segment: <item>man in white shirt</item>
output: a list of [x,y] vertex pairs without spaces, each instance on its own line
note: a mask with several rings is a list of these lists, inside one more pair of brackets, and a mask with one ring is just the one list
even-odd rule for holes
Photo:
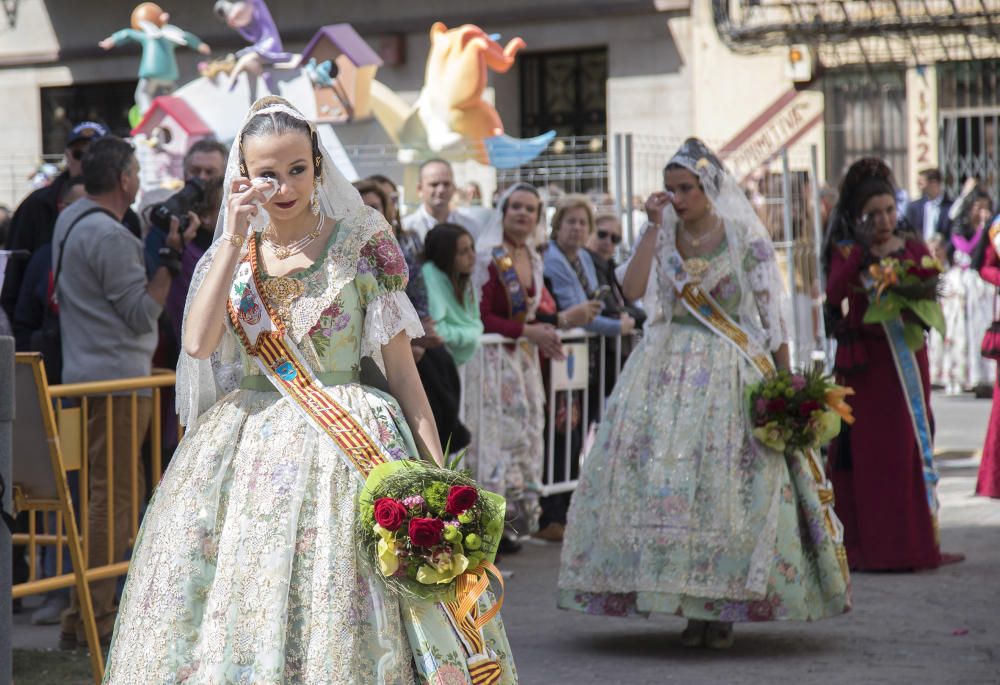
[[949,212],[952,202],[947,197],[944,191],[942,173],[937,169],[925,169],[918,175],[918,187],[922,194],[922,198],[910,204],[906,210],[906,217],[914,231],[926,241],[930,239],[935,233],[939,233],[947,240],[950,236],[950,223]]
[[404,231],[414,231],[423,240],[429,230],[440,223],[455,223],[467,229],[475,237],[478,232],[478,222],[465,212],[451,209],[451,201],[456,189],[451,165],[446,160],[435,158],[421,163],[417,188],[422,203],[418,209],[403,218],[402,225]]

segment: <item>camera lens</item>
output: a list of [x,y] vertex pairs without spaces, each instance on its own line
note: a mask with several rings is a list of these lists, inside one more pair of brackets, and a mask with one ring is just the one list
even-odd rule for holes
[[177,217],[180,223],[180,230],[183,231],[187,226],[189,222],[188,212],[198,203],[204,200],[204,184],[198,179],[189,179],[181,190],[163,202],[152,206],[149,217],[151,224],[162,231],[166,232],[170,230],[171,217]]

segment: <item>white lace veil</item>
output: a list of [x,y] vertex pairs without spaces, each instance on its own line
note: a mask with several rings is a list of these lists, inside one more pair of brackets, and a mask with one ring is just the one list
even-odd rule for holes
[[[192,357],[182,350],[177,368],[176,407],[181,423],[190,430],[200,415],[220,398],[238,386],[244,374],[238,340],[227,322],[222,341],[209,359],[201,360]],[[379,228],[377,212],[372,212],[365,206],[356,190],[339,171],[317,135],[317,146],[321,159],[319,194],[321,211],[336,221],[344,221],[346,226],[358,233],[370,233]],[[241,158],[240,148],[243,132],[254,117],[281,112],[308,123],[307,119],[284,99],[273,96],[267,96],[256,101],[251,107],[231,148],[223,186],[224,192],[213,243],[199,262],[193,275],[185,306],[183,331],[192,302],[208,271],[216,251],[227,220],[231,181],[243,175],[240,170]],[[253,222],[258,232],[266,224],[266,220]],[[266,217],[264,210],[258,214]]]
[[[783,344],[789,342],[789,330],[787,320],[787,296],[770,237],[743,191],[715,154],[700,140],[688,139],[670,160],[668,165],[679,165],[696,175],[712,204],[712,211],[723,220],[732,271],[738,277],[741,294],[738,316],[741,327],[767,349],[775,351]],[[657,259],[644,299],[644,305],[650,315],[650,322],[671,321],[676,295],[665,270],[668,256],[676,250],[677,214],[671,204],[664,211],[657,243]],[[653,230],[648,226],[643,230]]]
[[[476,241],[477,260],[472,279],[474,290],[481,299],[481,290],[489,279],[489,267],[493,260],[492,250],[503,243],[503,222],[504,210],[509,199],[514,192],[526,190],[540,197],[536,187],[524,182],[518,182],[506,190],[500,197],[482,231]],[[543,284],[542,260],[535,249],[539,232],[537,225],[534,234],[526,241],[531,250],[536,289],[540,289]],[[536,293],[528,319],[530,320],[534,314],[534,309],[539,299]],[[539,224],[544,220],[545,213],[543,208]]]

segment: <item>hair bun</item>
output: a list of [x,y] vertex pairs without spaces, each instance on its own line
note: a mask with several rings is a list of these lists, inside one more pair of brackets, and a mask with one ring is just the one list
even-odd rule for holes
[[845,186],[856,186],[869,179],[875,178],[883,180],[895,186],[892,172],[888,165],[881,159],[873,157],[865,157],[854,162],[849,168],[845,176],[844,183]]

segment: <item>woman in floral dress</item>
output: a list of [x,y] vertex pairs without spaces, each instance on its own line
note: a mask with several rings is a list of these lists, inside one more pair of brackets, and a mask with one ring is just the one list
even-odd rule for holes
[[623,286],[627,299],[644,295],[648,318],[644,338],[628,360],[609,403],[571,504],[559,578],[559,604],[562,608],[609,616],[644,616],[661,612],[689,618],[681,643],[724,649],[733,643],[733,621],[812,620],[844,613],[849,609],[848,580],[838,557],[836,520],[819,495],[825,489],[801,453],[780,454],[754,441],[744,405],[744,388],[760,379],[735,344],[703,322],[705,306],[690,308],[675,286],[683,281],[697,285],[742,330],[753,345],[780,368],[788,365],[788,335],[783,306],[784,292],[770,239],[735,181],[700,140],[686,141],[664,170],[665,192],[653,193],[646,205],[649,221],[624,272]]
[[[402,600],[387,592],[366,560],[359,558],[354,525],[362,479],[339,444],[314,427],[304,412],[247,353],[244,323],[260,320],[260,304],[241,299],[238,310],[226,305],[246,268],[253,268],[264,303],[327,396],[344,408],[390,459],[417,458],[417,443],[428,456],[440,461],[441,449],[407,341],[423,332],[405,293],[407,268],[390,227],[381,215],[369,209],[333,165],[310,124],[279,97],[256,103],[232,149],[217,239],[197,268],[186,311],[183,356],[178,378],[178,410],[188,430],[148,508],[134,552],[106,670],[106,683],[265,684],[471,684],[468,660],[440,605]],[[502,623],[493,620],[484,629],[484,653],[502,667],[501,683],[517,681]],[[360,383],[361,358],[371,357],[384,373],[392,396]]]

